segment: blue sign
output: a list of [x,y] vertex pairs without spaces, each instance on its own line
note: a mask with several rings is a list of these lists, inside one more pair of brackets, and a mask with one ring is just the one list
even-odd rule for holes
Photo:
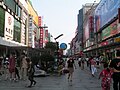
[[95,10],[95,23],[98,25],[95,25],[95,26],[97,30],[97,31],[102,27],[109,22],[115,17],[117,16],[118,12],[118,8],[120,8],[120,0],[101,0],[99,4]]
[[67,44],[63,43],[60,44],[60,49],[64,49],[63,50],[67,49]]

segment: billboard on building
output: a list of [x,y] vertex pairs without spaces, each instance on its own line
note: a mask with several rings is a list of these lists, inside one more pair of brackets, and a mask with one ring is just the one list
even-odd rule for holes
[[84,38],[83,38],[85,42],[89,37],[89,23],[87,21],[86,24],[84,26]]
[[5,39],[13,40],[13,34],[14,30],[13,32],[14,27],[13,29],[14,25],[14,17],[11,15],[6,11],[5,14],[5,26],[4,30],[5,28],[4,33],[5,31],[4,35]]
[[118,21],[117,19],[116,21],[109,25],[107,28],[103,29],[102,34],[102,40],[103,40],[117,34],[120,33]]
[[93,41],[94,39],[94,17],[93,16],[89,16],[89,20],[88,18],[89,22],[89,37],[90,41]]
[[95,22],[96,26],[95,24],[96,30],[97,31],[101,28],[106,24],[111,21],[114,17],[116,17],[118,13],[118,9],[120,6],[120,0],[101,0],[101,1],[95,10]]

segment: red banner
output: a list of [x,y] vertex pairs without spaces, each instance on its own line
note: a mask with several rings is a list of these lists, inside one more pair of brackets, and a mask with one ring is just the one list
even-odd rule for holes
[[42,20],[40,15],[38,18],[38,26],[41,27]]

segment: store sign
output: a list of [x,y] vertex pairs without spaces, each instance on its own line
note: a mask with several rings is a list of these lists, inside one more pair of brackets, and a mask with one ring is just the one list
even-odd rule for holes
[[29,16],[29,46],[32,47],[32,42],[33,38],[32,40],[33,34],[32,36],[33,32],[32,34],[33,30],[33,17],[31,16]]
[[93,16],[89,16],[89,37],[90,41],[93,40],[94,40],[94,20]]
[[99,45],[99,47],[105,46],[109,44],[109,42],[107,41],[103,41],[105,42],[101,42]]
[[39,44],[40,46],[38,47],[42,48],[43,46],[43,35],[44,31],[43,33],[43,28],[40,28],[40,39]]
[[5,31],[4,29],[5,33],[4,35],[6,39],[13,40],[13,31],[14,27],[13,29],[14,25],[14,17],[7,12],[5,12]]
[[115,44],[116,43],[120,42],[120,37],[118,37],[114,39]]
[[38,26],[41,27],[42,19],[40,15],[38,18]]
[[111,26],[109,26],[102,31],[102,40],[103,40],[114,35],[119,33],[118,24],[118,20],[117,20],[111,24],[109,25]]

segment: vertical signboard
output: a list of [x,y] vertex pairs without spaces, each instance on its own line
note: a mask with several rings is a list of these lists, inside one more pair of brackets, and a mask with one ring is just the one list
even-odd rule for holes
[[48,30],[45,30],[45,43],[49,42],[48,41]]
[[32,47],[32,42],[33,38],[32,40],[33,28],[33,17],[31,16],[29,16],[29,46]]
[[93,16],[89,16],[89,37],[90,41],[94,40],[94,22],[93,24],[94,20]]
[[40,43],[39,41],[40,48],[43,48],[43,28],[40,28]]
[[38,26],[41,27],[42,19],[40,15],[38,18]]
[[5,31],[4,35],[5,39],[13,40],[13,31],[14,27],[13,29],[14,25],[14,17],[7,12],[5,12],[5,30],[3,31]]

